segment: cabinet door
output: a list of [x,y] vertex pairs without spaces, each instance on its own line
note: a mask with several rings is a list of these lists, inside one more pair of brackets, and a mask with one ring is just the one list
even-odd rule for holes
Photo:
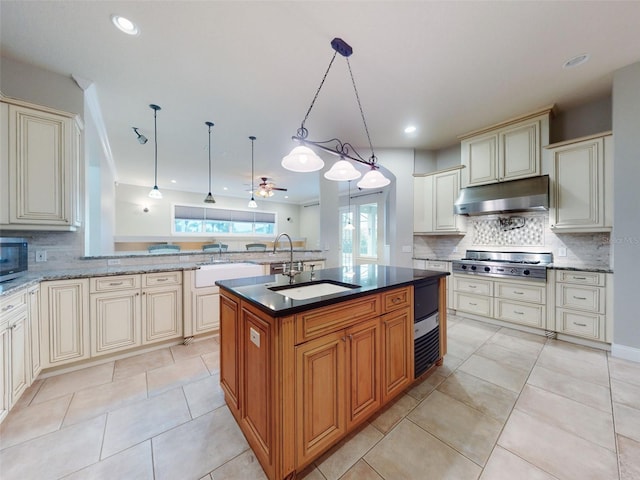
[[459,216],[454,214],[454,204],[458,196],[460,185],[459,186],[460,173],[459,169],[451,172],[446,172],[434,175],[433,179],[434,185],[434,216],[433,227],[435,232],[454,232],[460,230],[460,223],[464,220]]
[[604,219],[604,177],[603,138],[597,138],[586,141],[563,146],[551,150],[551,170],[550,175],[552,195],[552,207],[550,213],[550,227],[555,230],[575,230],[590,231],[601,229],[606,226]]
[[73,225],[74,221],[72,207],[72,181],[74,173],[71,169],[73,119],[20,106],[9,105],[9,196],[14,201],[10,203],[10,224],[52,225],[68,227]]
[[90,354],[89,321],[89,279],[75,279],[45,282],[41,283],[41,314],[42,338],[46,340],[43,345],[43,368],[54,366],[89,358]]
[[221,386],[225,392],[226,401],[235,417],[239,420],[240,404],[239,385],[240,363],[240,353],[241,325],[239,319],[239,305],[235,300],[222,294],[220,301],[220,382]]
[[334,444],[346,431],[345,421],[346,385],[345,377],[346,367],[345,362],[346,338],[343,330],[319,338],[300,345],[295,348],[296,354],[296,423],[297,427],[296,448],[296,464],[301,465],[309,462],[322,452]]
[[10,407],[10,392],[11,388],[10,383],[10,374],[9,370],[10,366],[10,350],[9,341],[10,333],[7,322],[5,322],[3,318],[0,324],[0,407],[0,422],[8,414]]
[[492,134],[470,139],[463,141],[461,145],[462,151],[462,164],[466,167],[463,171],[463,187],[493,183],[498,180],[498,134]]
[[29,290],[28,295],[29,327],[31,362],[31,382],[36,379],[42,369],[40,317],[40,291],[39,287],[34,287]]
[[193,313],[195,317],[193,328],[194,335],[219,329],[220,321],[219,315],[220,303],[220,295],[217,286],[211,290],[216,290],[215,294],[212,292],[206,293],[197,291],[193,293]]
[[413,380],[414,371],[413,360],[413,331],[412,316],[407,308],[384,315],[382,319],[382,402],[385,403],[405,389]]
[[348,402],[348,429],[365,419],[380,407],[381,403],[380,368],[381,361],[380,357],[381,333],[379,318],[375,318],[348,329],[346,333],[348,340],[348,357],[347,368],[349,384],[347,390],[349,395]]
[[28,333],[28,312],[25,307],[19,313],[12,316],[9,321],[10,339],[10,383],[11,387],[10,398],[10,406],[14,405],[19,398],[29,385],[30,379],[30,366],[29,362],[30,350],[30,345]]
[[141,345],[141,315],[140,290],[120,291],[104,293],[91,294],[90,312],[91,336],[91,356],[97,356],[107,354]]
[[541,167],[540,140],[540,120],[535,120],[530,122],[518,125],[500,132],[499,137],[500,146],[499,150],[498,173],[498,177],[500,181],[504,181],[540,175]]
[[414,177],[414,232],[429,232],[433,231],[433,175]]
[[173,287],[160,287],[143,289],[142,294],[142,325],[143,329],[142,344],[147,344],[182,336],[182,286]]

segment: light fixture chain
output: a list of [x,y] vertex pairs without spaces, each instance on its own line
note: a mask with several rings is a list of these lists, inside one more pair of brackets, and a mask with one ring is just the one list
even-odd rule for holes
[[208,150],[209,170],[209,194],[211,191],[211,127],[212,126],[208,125]]
[[157,180],[157,149],[158,151],[157,142],[157,111],[158,110],[154,109],[154,135],[155,155],[154,184],[156,187],[158,183]]
[[363,111],[363,110],[356,85],[348,57],[345,57],[346,59],[350,75],[354,89],[355,94],[361,115],[368,140],[370,147],[372,155],[371,160],[373,165],[377,159],[374,152],[368,128]]
[[315,94],[311,103],[301,124],[301,130],[304,130],[304,125],[310,113],[321,90],[329,72],[336,57],[338,51],[335,51],[327,69]]

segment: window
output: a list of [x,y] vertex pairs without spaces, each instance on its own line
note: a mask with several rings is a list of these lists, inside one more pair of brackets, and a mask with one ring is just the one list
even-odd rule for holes
[[174,205],[174,213],[173,232],[181,234],[194,234],[239,236],[258,235],[272,236],[276,233],[276,213],[236,210],[196,206]]
[[[351,206],[352,211],[348,211],[347,208],[341,208],[339,212],[340,216],[341,266],[347,266],[360,265],[370,263],[377,263],[379,255],[378,248],[381,232],[379,220],[379,202],[371,203],[356,204]],[[350,222],[355,228],[352,230],[345,228]]]

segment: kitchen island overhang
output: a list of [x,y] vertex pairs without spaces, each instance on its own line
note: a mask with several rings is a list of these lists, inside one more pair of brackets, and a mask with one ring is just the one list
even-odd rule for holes
[[[436,283],[440,326],[437,365],[446,351],[446,273],[408,268],[373,265],[363,265],[352,268],[337,268],[301,273],[291,285],[289,278],[279,275],[220,281],[221,382],[226,402],[270,480],[292,477],[414,383],[414,285]],[[316,297],[294,299],[286,295],[289,287],[309,285],[314,284],[347,285],[342,291]]]

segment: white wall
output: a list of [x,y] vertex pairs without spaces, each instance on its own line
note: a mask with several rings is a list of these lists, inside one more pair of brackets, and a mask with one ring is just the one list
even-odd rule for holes
[[640,362],[640,316],[638,312],[638,272],[640,272],[640,215],[637,208],[640,203],[640,191],[638,187],[640,174],[640,61],[614,72],[613,93],[614,171],[614,230],[610,241],[613,245],[614,263],[614,339],[611,352],[616,356],[620,356]]

